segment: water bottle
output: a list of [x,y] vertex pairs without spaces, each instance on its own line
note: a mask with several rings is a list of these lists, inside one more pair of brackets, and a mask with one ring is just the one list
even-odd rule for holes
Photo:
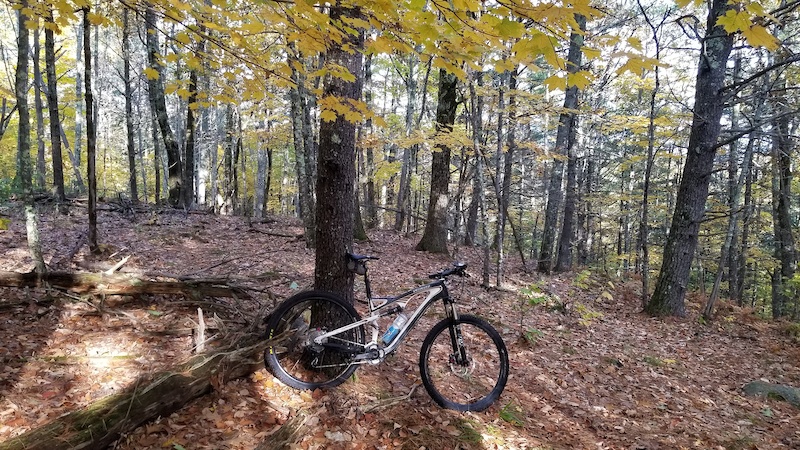
[[402,327],[406,322],[408,318],[404,313],[400,313],[395,319],[382,338],[383,342],[388,345],[395,337],[399,332]]

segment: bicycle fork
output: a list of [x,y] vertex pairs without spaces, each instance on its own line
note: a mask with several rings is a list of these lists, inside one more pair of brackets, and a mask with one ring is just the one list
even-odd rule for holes
[[453,319],[453,323],[448,327],[452,348],[452,352],[450,356],[450,363],[463,367],[467,367],[469,363],[464,344],[460,324],[457,323],[458,319],[458,314],[455,306],[455,302],[447,296],[444,302],[447,314]]

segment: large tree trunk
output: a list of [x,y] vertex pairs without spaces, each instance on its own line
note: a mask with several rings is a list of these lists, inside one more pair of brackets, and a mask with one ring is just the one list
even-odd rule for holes
[[[554,269],[557,273],[569,270],[572,265],[573,248],[575,239],[575,217],[577,198],[577,156],[575,146],[575,140],[578,124],[577,112],[579,97],[579,89],[575,86],[569,86],[565,95],[564,111],[561,117],[557,133],[557,154],[567,155],[567,173],[566,192],[561,232],[558,243],[557,257]],[[583,44],[583,37],[586,27],[586,18],[576,13],[575,18],[580,28],[571,34],[567,65],[567,73],[574,73],[580,70],[581,62],[581,48]],[[559,148],[558,138],[562,139],[561,147]]]
[[732,48],[733,38],[717,23],[717,19],[723,16],[729,7],[726,0],[713,0],[710,6],[704,42],[705,50],[700,58],[696,83],[693,121],[690,134],[686,161],[678,190],[672,222],[664,250],[661,270],[652,296],[645,310],[652,315],[685,315],[685,297],[691,265],[698,241],[699,228],[705,209],[721,125],[720,120],[726,100],[722,91],[728,58]]
[[[557,156],[554,160],[549,182],[548,197],[545,213],[544,227],[539,255],[538,271],[549,274],[556,262],[554,252],[556,244],[556,236],[563,195],[562,189],[564,170],[563,156],[567,156],[571,150],[573,143],[577,124],[576,112],[579,92],[577,86],[571,86],[566,89],[563,108],[558,125],[554,152]],[[568,73],[574,73],[580,70],[581,58],[581,48],[583,44],[583,34],[576,31],[571,34],[568,54],[567,69]],[[575,17],[581,27],[585,28],[585,17],[576,14]]]
[[183,185],[182,168],[179,147],[169,123],[166,104],[162,66],[157,56],[159,52],[158,33],[156,26],[156,16],[152,4],[147,4],[145,14],[147,45],[148,67],[154,71],[155,76],[148,76],[148,90],[152,109],[158,124],[167,157],[167,167],[168,177],[167,186],[169,203],[173,206],[183,205],[183,199],[182,193]]
[[193,400],[211,391],[214,387],[248,375],[262,366],[261,361],[264,350],[270,342],[255,334],[248,334],[232,345],[210,353],[195,356],[170,369],[136,381],[123,392],[106,397],[81,410],[71,412],[43,426],[0,443],[0,450],[18,450],[105,449],[124,433],[130,432],[146,422],[159,417],[167,417]]
[[63,168],[63,160],[61,143],[61,120],[59,114],[59,107],[57,89],[55,46],[54,32],[52,28],[53,22],[52,9],[49,9],[46,16],[45,37],[45,71],[47,78],[47,102],[50,124],[50,133],[53,179],[53,184],[56,198],[58,202],[65,202],[65,192]]
[[[448,219],[450,168],[450,148],[443,144],[438,144],[433,152],[431,171],[431,183],[426,226],[422,237],[415,250],[446,254],[450,253],[447,247],[448,231],[447,227]],[[442,135],[452,132],[458,103],[456,97],[457,77],[440,68],[439,79],[439,88],[436,118],[436,133]]]
[[[320,127],[317,182],[316,231],[315,288],[335,292],[351,302],[353,298],[353,275],[348,271],[345,253],[352,250],[354,223],[354,193],[356,164],[356,125],[337,112],[335,120],[321,120]],[[353,34],[345,33],[343,45],[335,45],[328,49],[327,57],[330,63],[345,68],[354,78],[353,82],[332,76],[327,77],[324,88],[324,95],[336,98],[343,102],[360,100],[363,86],[362,53],[365,38],[362,30]],[[361,18],[360,8],[347,8],[338,6],[331,7],[329,14],[332,25],[351,18]],[[350,47],[349,51],[342,47]]]
[[17,188],[28,194],[32,186],[32,164],[30,152],[30,114],[27,97],[29,82],[28,78],[29,44],[29,33],[26,27],[27,17],[25,13],[28,4],[27,0],[21,0],[21,9],[17,11],[18,17],[17,58],[17,64],[15,76],[15,93],[19,118],[18,125],[16,171],[14,183]]

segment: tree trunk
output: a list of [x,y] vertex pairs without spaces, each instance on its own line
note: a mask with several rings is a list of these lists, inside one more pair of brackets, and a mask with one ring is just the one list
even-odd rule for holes
[[789,128],[789,123],[791,119],[786,110],[785,81],[779,80],[773,95],[773,108],[778,117],[773,122],[772,164],[773,190],[773,202],[774,252],[779,264],[773,275],[772,310],[773,319],[777,319],[787,315],[790,300],[794,299],[794,290],[790,282],[794,275],[796,267],[796,253],[795,242],[792,230],[791,194],[792,176],[791,170],[793,153]]
[[495,275],[496,286],[500,289],[502,281],[502,271],[504,255],[505,235],[504,237],[505,214],[502,189],[503,177],[502,163],[503,159],[504,135],[503,130],[505,118],[504,113],[505,107],[505,97],[504,92],[506,83],[507,73],[499,74],[497,98],[497,117],[495,162],[493,182],[497,204],[497,216],[493,248],[496,250],[496,267]]
[[[198,105],[198,90],[197,86],[198,82],[198,73],[197,69],[192,69],[189,76],[189,87],[190,93],[187,105],[186,132],[186,138],[184,156],[184,167],[183,171],[184,175],[183,181],[184,205],[188,208],[195,204],[195,187],[194,183],[196,171],[196,165],[195,161],[196,153],[195,145],[196,139],[196,128],[195,111]],[[202,43],[197,50],[199,54],[205,53]]]
[[[739,274],[735,267],[735,262],[739,258],[730,258],[730,255],[735,253],[735,245],[740,213],[739,205],[741,189],[745,184],[748,176],[751,172],[751,165],[757,138],[753,135],[757,133],[755,129],[750,135],[743,158],[741,170],[737,179],[736,175],[737,167],[729,169],[729,207],[730,211],[724,243],[721,249],[719,261],[712,291],[708,298],[702,314],[707,321],[712,319],[726,263],[734,262],[728,266],[731,276],[729,280],[729,288],[732,300],[736,285],[735,280]],[[760,123],[764,110],[766,92],[759,92],[756,96],[755,110],[751,119],[753,123]],[[738,162],[738,152],[733,147],[730,154],[734,167]],[[731,120],[735,127],[737,121],[734,116]],[[768,82],[763,86],[769,86]]]
[[231,104],[226,105],[226,134],[223,157],[223,187],[222,203],[220,206],[220,213],[224,215],[231,215],[235,213],[237,205],[238,195],[237,185],[238,173],[237,163],[238,159],[238,148],[237,144],[238,140],[235,126],[236,116],[235,107]]
[[[377,225],[377,204],[375,186],[375,172],[374,151],[373,146],[368,144],[364,150],[364,166],[363,174],[365,181],[363,186],[365,211],[366,219],[363,223],[367,229],[374,229]],[[365,88],[371,85],[372,81],[372,56],[368,55],[365,60],[364,79],[364,84]],[[371,89],[366,89],[364,93],[364,99],[367,107],[372,109],[373,94]],[[374,132],[372,119],[368,118],[363,128],[371,136]],[[356,208],[360,208],[357,202]],[[366,232],[363,237],[366,239]]]
[[68,149],[68,153],[73,169],[74,178],[73,181],[73,187],[77,192],[82,193],[86,191],[86,186],[82,175],[80,171],[81,165],[81,154],[84,119],[84,106],[83,85],[84,87],[83,75],[85,70],[83,53],[84,33],[82,24],[76,25],[76,52],[75,75],[76,82],[75,89],[75,128],[74,132],[75,136],[73,152]]
[[167,159],[167,165],[168,179],[167,184],[169,204],[173,206],[183,206],[183,179],[181,171],[182,167],[179,147],[169,123],[166,104],[162,66],[158,60],[159,46],[155,12],[152,4],[148,3],[145,10],[146,34],[148,66],[154,73],[148,77],[148,89],[151,106],[161,134]]
[[32,164],[30,150],[31,145],[30,138],[30,112],[28,106],[27,94],[29,85],[28,72],[29,62],[29,34],[26,24],[28,18],[25,13],[28,6],[27,0],[21,0],[21,9],[17,11],[18,17],[17,56],[17,64],[15,76],[15,93],[18,113],[19,117],[18,128],[16,164],[16,172],[14,181],[15,187],[28,196],[32,187]]
[[685,315],[685,297],[691,265],[698,241],[698,231],[705,209],[721,125],[720,121],[726,100],[722,89],[724,81],[727,61],[732,48],[733,38],[717,23],[717,19],[723,16],[729,8],[726,0],[713,0],[710,6],[704,42],[705,51],[700,57],[696,81],[694,111],[686,160],[676,199],[674,214],[664,250],[661,270],[652,296],[645,310],[652,315]]
[[99,251],[97,235],[97,211],[96,207],[97,199],[96,170],[96,134],[94,116],[94,111],[91,75],[91,61],[90,22],[88,17],[90,13],[89,8],[84,8],[83,27],[85,68],[84,79],[86,115],[87,147],[87,167],[88,189],[88,214],[89,226],[87,239],[89,244],[90,251],[94,253]]
[[[290,90],[290,100],[294,149],[295,149],[295,166],[297,179],[299,199],[298,206],[298,213],[303,222],[307,246],[313,249],[315,232],[315,207],[313,170],[308,170],[313,159],[312,148],[313,143],[308,141],[313,138],[309,130],[310,126],[305,122],[311,118],[306,113],[309,106],[307,102],[308,93],[306,84],[307,80],[304,71],[296,69],[295,64],[290,64],[292,71],[292,80],[295,85]],[[294,54],[289,57],[298,64],[303,64],[304,58],[299,54]]]
[[52,28],[53,22],[52,9],[49,9],[45,20],[47,26],[45,26],[45,70],[47,78],[47,102],[50,124],[50,133],[53,179],[53,183],[56,200],[62,204],[65,200],[65,192],[61,135],[61,120],[59,114],[59,107],[57,89],[55,46],[54,32]]
[[[421,251],[448,254],[447,242],[448,232],[447,228],[449,199],[448,192],[450,177],[450,148],[443,144],[438,144],[433,152],[431,170],[431,183],[427,219],[422,238],[415,249]],[[451,133],[454,125],[457,106],[457,77],[440,68],[439,77],[439,87],[436,120],[436,134],[445,135]]]
[[135,204],[139,202],[138,194],[136,170],[134,135],[133,104],[133,96],[131,82],[131,67],[130,60],[131,56],[130,45],[130,31],[129,10],[124,7],[123,14],[123,29],[122,42],[123,64],[123,80],[125,96],[125,115],[127,147],[129,175],[129,188],[132,202]]
[[[321,120],[319,135],[318,174],[316,182],[317,201],[316,210],[316,228],[315,289],[331,291],[352,302],[353,298],[353,275],[347,268],[345,253],[352,250],[354,223],[354,194],[356,163],[356,125],[345,118],[343,114],[337,113],[334,120]],[[354,81],[346,81],[338,77],[330,76],[326,78],[323,90],[326,96],[334,97],[343,102],[360,100],[363,86],[362,52],[365,37],[362,29],[354,33],[344,33],[342,45],[334,45],[329,48],[326,56],[329,62],[345,69],[354,77]],[[329,14],[332,25],[361,16],[360,8],[347,8],[337,5],[330,8]],[[342,47],[350,47],[349,51]]]
[[[395,215],[395,224],[394,228],[397,232],[402,230],[407,217],[410,213],[410,193],[411,163],[413,154],[417,151],[417,145],[413,144],[403,150],[403,155],[397,200],[397,211]],[[408,55],[407,63],[408,68],[407,76],[403,79],[406,89],[406,97],[407,101],[405,119],[406,137],[410,137],[415,130],[414,123],[414,117],[417,101],[417,90],[418,92],[417,76],[415,72],[419,62],[419,58],[417,54],[413,52]]]
[[42,87],[44,84],[40,64],[41,54],[40,37],[40,33],[37,20],[37,27],[34,31],[34,48],[33,55],[34,77],[34,95],[36,122],[37,154],[36,174],[37,188],[43,191],[46,187],[46,173],[44,132],[44,115],[43,117],[44,106],[42,100]]
[[[549,274],[556,262],[554,253],[556,242],[556,234],[561,210],[564,164],[561,158],[569,155],[574,141],[576,122],[576,111],[578,104],[578,86],[571,86],[566,89],[563,110],[559,119],[554,152],[557,156],[554,160],[549,182],[548,197],[545,215],[544,226],[538,264],[538,271]],[[567,71],[571,74],[580,70],[581,58],[581,48],[583,44],[583,33],[573,32],[570,37],[570,43],[567,62]],[[582,29],[585,28],[585,18],[577,13],[575,17]]]
[[145,422],[161,417],[167,417],[193,400],[232,380],[246,376],[262,366],[261,359],[265,348],[272,343],[255,334],[248,334],[232,345],[210,353],[195,356],[170,369],[136,381],[123,392],[106,397],[81,410],[70,412],[43,426],[10,439],[0,444],[0,450],[55,450],[68,449],[101,450],[106,448],[123,434],[134,430]]
[[[578,107],[579,93],[577,86],[570,86],[566,95],[570,98],[570,106],[567,106],[565,101],[566,114],[570,116],[567,120],[566,137],[564,152],[567,156],[567,177],[563,219],[561,233],[559,238],[556,264],[554,268],[555,272],[563,272],[569,270],[572,266],[575,237],[575,220],[577,204],[577,153],[575,147],[575,138],[578,126],[578,119],[576,111]],[[576,13],[575,18],[581,30],[571,35],[567,65],[569,74],[580,70],[581,60],[581,48],[583,44],[583,35],[586,29],[586,18]]]
[[470,246],[478,245],[477,235],[478,236],[479,213],[482,201],[485,194],[483,184],[484,180],[483,175],[483,162],[484,156],[481,151],[483,135],[483,96],[478,94],[477,86],[483,88],[483,71],[476,71],[472,73],[472,79],[469,85],[470,95],[470,114],[472,129],[473,150],[475,153],[475,173],[473,177],[472,193],[469,206],[465,228],[465,235],[464,244]]

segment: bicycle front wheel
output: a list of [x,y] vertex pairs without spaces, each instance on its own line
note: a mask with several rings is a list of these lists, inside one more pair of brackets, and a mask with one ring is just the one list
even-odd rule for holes
[[434,326],[426,337],[422,345],[419,364],[423,383],[430,396],[442,407],[459,411],[480,411],[486,409],[500,396],[506,384],[509,371],[509,363],[507,349],[499,333],[488,323],[482,319],[469,315],[463,315],[457,319],[448,318],[441,321]]
[[268,322],[268,338],[277,341],[265,350],[265,363],[279,380],[290,387],[307,390],[335,387],[345,381],[358,367],[353,362],[355,355],[364,351],[364,339],[365,335],[363,326],[358,326],[330,337],[321,343],[314,343],[315,338],[335,329],[357,322],[360,318],[354,307],[332,293],[320,291],[306,291],[289,298],[276,308]]

